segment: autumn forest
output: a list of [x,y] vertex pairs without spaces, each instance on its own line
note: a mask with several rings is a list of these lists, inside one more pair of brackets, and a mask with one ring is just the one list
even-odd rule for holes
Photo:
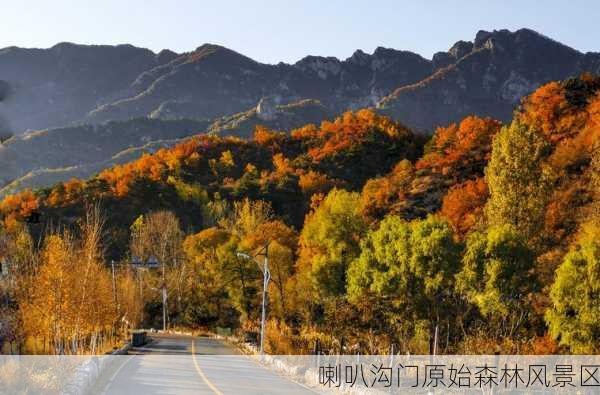
[[521,101],[510,123],[470,115],[458,123],[438,127],[432,137],[422,135],[370,109],[344,113],[333,120],[288,131],[271,130],[258,125],[251,140],[200,134],[179,144],[104,171],[87,180],[74,179],[45,189],[19,192],[0,201],[1,318],[5,352],[40,353],[100,353],[112,348],[133,328],[162,328],[162,286],[166,287],[168,327],[231,333],[248,338],[258,333],[263,276],[259,264],[235,254],[240,251],[253,256],[267,244],[270,272],[265,349],[271,354],[310,354],[317,342],[323,350],[345,353],[385,354],[391,350],[419,355],[432,352],[433,335],[438,332],[438,354],[539,354],[600,353],[600,78],[587,74],[576,78],[548,83]]

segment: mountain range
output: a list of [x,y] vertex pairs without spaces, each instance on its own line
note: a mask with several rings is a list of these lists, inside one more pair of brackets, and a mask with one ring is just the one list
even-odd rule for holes
[[48,49],[29,49],[14,47],[0,49],[0,135],[14,134],[0,148],[0,183],[12,191],[23,186],[43,186],[74,174],[90,173],[114,163],[113,157],[124,151],[140,154],[146,150],[201,132],[248,136],[256,124],[264,124],[271,128],[290,129],[329,118],[344,111],[372,107],[418,132],[429,134],[438,126],[443,126],[472,114],[508,121],[521,98],[548,81],[565,79],[585,72],[600,73],[600,53],[582,53],[529,29],[514,30],[479,31],[473,41],[458,41],[448,51],[436,53],[431,60],[414,53],[379,47],[371,54],[358,50],[344,61],[333,57],[308,56],[293,64],[263,64],[222,46],[205,44],[190,52],[178,54],[167,49],[157,53],[130,45],[108,46],[90,46],[62,43]]

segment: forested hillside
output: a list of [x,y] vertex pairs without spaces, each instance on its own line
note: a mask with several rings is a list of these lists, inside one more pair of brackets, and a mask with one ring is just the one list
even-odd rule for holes
[[199,133],[251,138],[257,125],[278,128],[292,129],[313,122],[319,123],[323,120],[335,117],[322,104],[314,100],[307,100],[279,106],[274,98],[264,98],[256,107],[244,112],[212,120],[137,118],[124,121],[112,121],[97,125],[84,124],[75,126],[30,132],[7,139],[0,147],[0,198],[27,188],[38,188],[49,187],[60,181],[66,181],[74,177],[85,179],[107,168],[135,160],[145,153],[152,153],[161,148],[171,147],[184,140]]
[[[386,353],[392,344],[400,352],[428,353],[437,327],[441,353],[592,353],[600,351],[600,106],[600,79],[587,74],[577,78],[546,84],[522,101],[509,124],[469,115],[459,123],[438,128],[429,140],[398,123],[368,110],[345,113],[337,119],[283,133],[257,126],[252,139],[200,135],[175,146],[110,169],[88,180],[72,180],[44,190],[27,191],[5,198],[0,204],[3,221],[3,260],[5,268],[6,316],[25,325],[9,325],[14,342],[43,337],[57,350],[79,350],[71,344],[88,344],[97,334],[112,335],[127,326],[160,325],[160,295],[154,291],[164,280],[169,294],[168,314],[171,326],[226,328],[249,332],[257,331],[262,275],[257,264],[238,257],[235,252],[255,253],[269,243],[270,284],[267,350],[274,353],[307,353],[318,339],[323,347],[342,352]],[[80,317],[77,312],[85,287],[78,277],[95,284],[93,296],[98,311]],[[133,259],[157,259],[165,269],[136,274],[128,264]],[[102,264],[117,262],[117,286],[110,286],[110,266]],[[62,313],[74,317],[66,328],[56,328]],[[29,223],[36,213],[42,214],[40,223]],[[92,268],[80,274],[81,264]],[[64,285],[51,279],[66,278]]]

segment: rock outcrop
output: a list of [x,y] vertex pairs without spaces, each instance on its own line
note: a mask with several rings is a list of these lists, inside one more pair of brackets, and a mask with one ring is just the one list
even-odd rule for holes
[[270,121],[275,119],[277,115],[277,104],[278,100],[274,97],[266,97],[261,99],[256,108],[256,114],[259,119],[265,121]]

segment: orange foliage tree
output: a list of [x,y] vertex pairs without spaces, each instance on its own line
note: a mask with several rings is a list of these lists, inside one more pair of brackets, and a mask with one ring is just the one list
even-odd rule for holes
[[429,145],[429,152],[415,164],[418,170],[428,168],[440,169],[442,173],[446,174],[463,168],[482,167],[489,158],[492,139],[501,127],[501,122],[488,118],[481,118],[474,116],[469,116],[458,124],[438,128]]
[[0,204],[0,212],[4,217],[5,225],[10,228],[14,228],[15,221],[27,219],[31,214],[40,208],[40,199],[30,190],[25,190],[25,191],[12,195],[7,196]]
[[451,188],[443,199],[441,214],[448,219],[454,230],[459,235],[464,236],[471,230],[482,217],[483,211],[489,192],[484,178],[480,177],[474,180],[469,180]]
[[397,139],[403,137],[408,137],[412,134],[408,129],[399,123],[393,121],[388,118],[377,114],[371,110],[361,110],[357,112],[347,112],[332,122],[324,120],[319,129],[312,125],[291,132],[293,137],[299,139],[318,141],[318,144],[309,149],[308,154],[316,163],[337,153],[365,143],[371,134],[376,133],[392,139]]
[[380,218],[390,209],[395,205],[400,204],[408,198],[411,183],[414,177],[414,168],[411,162],[407,160],[403,160],[397,164],[391,173],[387,176],[368,180],[363,189],[361,197],[362,199],[363,215],[369,218]]

